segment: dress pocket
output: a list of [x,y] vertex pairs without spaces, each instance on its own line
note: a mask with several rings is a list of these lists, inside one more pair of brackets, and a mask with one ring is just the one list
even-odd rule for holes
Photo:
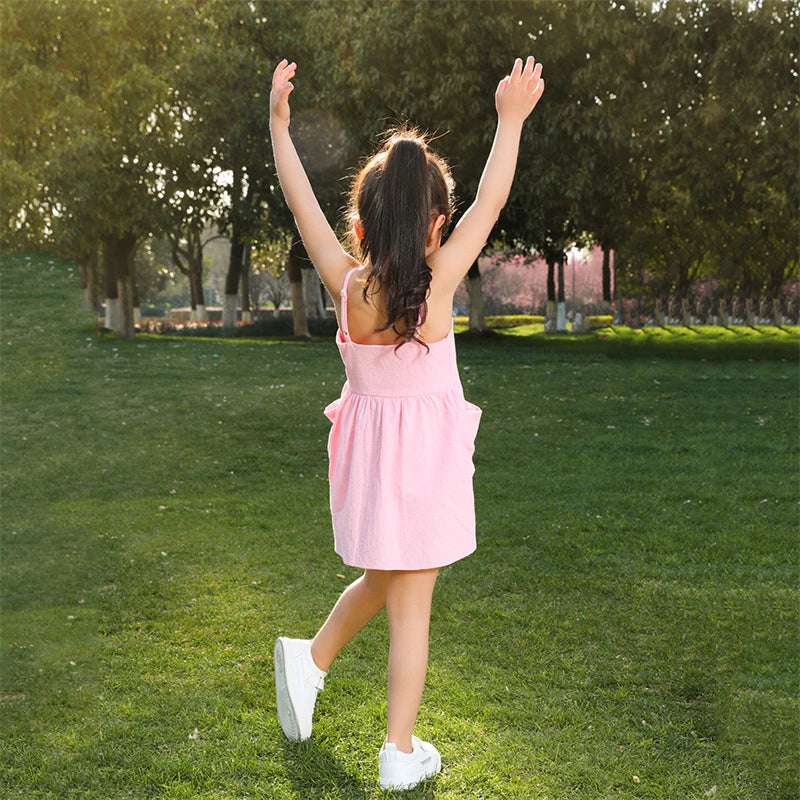
[[461,429],[462,437],[471,452],[474,448],[474,443],[480,423],[482,412],[481,408],[465,400],[461,416]]
[[334,423],[338,415],[338,413],[342,400],[341,396],[325,407],[323,414],[333,423]]

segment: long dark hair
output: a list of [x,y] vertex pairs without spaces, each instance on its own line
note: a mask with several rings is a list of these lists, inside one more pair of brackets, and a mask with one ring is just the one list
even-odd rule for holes
[[441,214],[445,215],[445,229],[451,219],[453,181],[446,163],[429,150],[425,138],[415,130],[403,129],[392,132],[381,150],[366,163],[355,177],[350,194],[349,215],[351,232],[356,218],[360,220],[362,235],[356,246],[362,260],[371,267],[363,289],[364,300],[380,292],[385,300],[387,319],[379,331],[393,329],[400,340],[398,347],[412,340],[420,342],[417,331],[426,318],[431,271],[426,262],[425,253],[431,223]]

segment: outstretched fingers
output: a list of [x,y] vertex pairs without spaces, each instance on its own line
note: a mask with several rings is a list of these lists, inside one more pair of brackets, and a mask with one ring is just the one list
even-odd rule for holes
[[515,59],[512,71],[499,82],[495,97],[495,101],[498,113],[501,117],[518,118],[524,120],[531,112],[538,102],[544,91],[544,81],[541,76],[543,71],[541,64],[537,63],[533,56],[528,56],[524,61],[520,58]]
[[288,124],[290,113],[288,98],[294,87],[290,80],[295,74],[297,66],[294,62],[289,63],[285,58],[276,67],[273,74],[270,101],[270,114],[272,120],[279,120]]
[[515,59],[514,65],[510,74],[504,80],[505,82],[503,88],[507,88],[510,83],[521,83],[523,87],[527,86],[531,91],[535,90],[536,86],[541,79],[542,69],[542,64],[536,62],[533,56],[528,56],[525,61],[523,67],[523,61],[519,58]]
[[544,83],[541,78],[542,70],[542,64],[536,62],[533,56],[528,56],[521,77],[521,84],[526,91],[538,98],[544,90]]
[[294,77],[297,67],[295,62],[288,63],[287,59],[283,59],[276,67],[273,76],[272,86],[273,90],[279,92],[283,90],[288,82]]

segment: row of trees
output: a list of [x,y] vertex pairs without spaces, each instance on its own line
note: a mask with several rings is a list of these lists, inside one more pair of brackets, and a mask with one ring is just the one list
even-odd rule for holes
[[[0,119],[2,127],[2,247],[9,249],[48,247],[76,258],[90,290],[94,275],[101,275],[108,309],[118,303],[121,334],[133,336],[134,256],[138,244],[155,233],[169,237],[173,261],[189,278],[193,307],[202,307],[203,248],[210,228],[231,240],[223,323],[232,324],[249,246],[284,240],[293,226],[276,182],[268,138],[268,98],[272,66],[285,55],[300,64],[293,101],[293,126],[299,149],[331,222],[338,222],[346,176],[389,122],[406,118],[439,135],[435,146],[452,164],[462,210],[472,199],[494,130],[493,90],[516,56],[532,53],[545,64],[548,92],[525,129],[515,190],[493,234],[492,245],[543,256],[548,265],[548,298],[563,299],[565,254],[574,243],[602,246],[604,297],[648,291],[659,302],[674,294],[685,299],[693,282],[710,274],[724,297],[776,297],[798,270],[798,70],[800,6],[790,0],[544,0],[481,2],[389,0],[319,0],[299,3],[282,0],[5,0],[0,9],[2,32]],[[304,253],[296,242],[287,259],[297,307]],[[476,263],[469,273],[470,296],[480,300],[480,275]],[[480,327],[478,303],[473,303],[473,325]]]

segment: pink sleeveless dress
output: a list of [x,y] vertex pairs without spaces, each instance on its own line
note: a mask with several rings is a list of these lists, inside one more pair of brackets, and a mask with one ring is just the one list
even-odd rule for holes
[[335,338],[348,376],[339,398],[325,408],[325,415],[333,422],[328,441],[330,500],[336,551],[346,564],[356,567],[386,570],[417,570],[444,566],[467,556],[476,549],[472,454],[482,410],[465,400],[456,363],[453,328],[443,340],[428,344],[430,350],[412,341],[395,350],[395,345],[369,345],[352,342],[348,331],[346,289],[353,271],[346,276],[341,293],[341,327]]

